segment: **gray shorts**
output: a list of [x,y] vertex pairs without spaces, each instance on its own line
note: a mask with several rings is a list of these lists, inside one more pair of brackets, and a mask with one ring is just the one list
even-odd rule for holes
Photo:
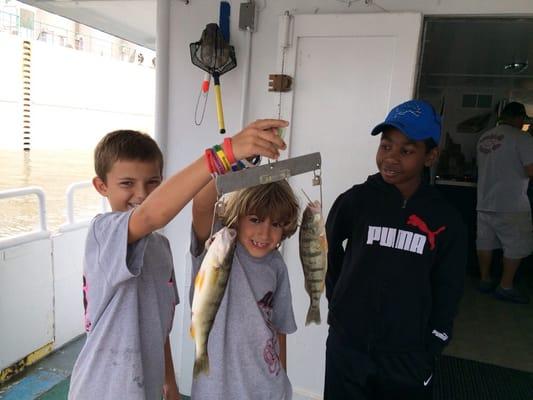
[[526,257],[533,252],[533,228],[530,212],[493,212],[477,211],[477,235],[476,246],[478,250],[489,250],[503,248],[504,257],[511,259],[521,259]]

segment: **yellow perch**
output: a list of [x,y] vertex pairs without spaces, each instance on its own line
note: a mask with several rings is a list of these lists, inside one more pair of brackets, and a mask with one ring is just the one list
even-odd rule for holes
[[195,378],[200,372],[209,372],[209,361],[207,351],[208,338],[220,304],[224,295],[231,268],[235,246],[236,230],[224,227],[213,236],[206,244],[207,252],[195,279],[190,332],[195,341],[196,353],[193,373]]
[[325,279],[327,268],[327,253],[328,249],[324,223],[321,212],[321,206],[319,201],[309,203],[304,211],[300,228],[299,237],[299,251],[305,279],[305,288],[310,297],[310,304],[306,320],[306,326],[313,322],[320,324],[321,320],[320,313],[320,299],[321,295],[324,290]]

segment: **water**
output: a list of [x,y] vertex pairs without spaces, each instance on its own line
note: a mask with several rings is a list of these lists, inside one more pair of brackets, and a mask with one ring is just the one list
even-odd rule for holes
[[[106,133],[118,129],[134,129],[150,133],[154,126],[155,70],[85,52],[58,46],[51,46],[41,41],[32,41],[31,62],[31,98],[25,92],[21,71],[23,59],[21,37],[0,33],[0,46],[2,56],[0,70],[0,190],[11,189],[35,185],[43,188],[46,196],[48,230],[55,232],[66,220],[66,189],[73,182],[90,180],[94,175],[92,164],[92,152],[99,139]],[[34,230],[39,227],[39,210],[36,195],[31,195],[12,199],[0,199],[0,238]],[[86,188],[75,192],[75,220],[88,219],[100,210],[100,200],[94,189]],[[26,153],[20,148],[27,121],[31,121],[31,151]]]
[[[44,149],[33,149],[29,151],[0,149],[0,190],[19,188],[29,186],[40,186],[45,192],[48,230],[53,232],[66,222],[66,189],[70,184],[75,182],[91,180],[94,175],[92,155],[93,148],[85,150],[77,149],[73,150],[63,149],[54,150]],[[39,229],[39,205],[36,195],[29,195],[21,197],[6,199],[0,199],[0,238],[3,238]],[[77,189],[74,195],[74,214],[75,222],[90,218],[101,211],[101,198],[94,189],[93,187]]]

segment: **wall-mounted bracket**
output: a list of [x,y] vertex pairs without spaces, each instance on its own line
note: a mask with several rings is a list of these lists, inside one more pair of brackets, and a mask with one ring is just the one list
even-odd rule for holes
[[282,74],[269,74],[269,92],[289,92],[292,88],[292,79],[290,76]]

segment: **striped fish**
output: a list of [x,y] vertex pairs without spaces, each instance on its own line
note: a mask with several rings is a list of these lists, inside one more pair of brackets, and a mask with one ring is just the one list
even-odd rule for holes
[[213,236],[206,244],[207,252],[195,279],[190,332],[195,342],[196,352],[193,374],[195,378],[202,372],[209,372],[209,362],[207,350],[208,337],[225,291],[231,269],[237,234],[235,230],[224,227]]
[[324,221],[321,212],[321,206],[319,200],[308,204],[303,213],[299,234],[299,251],[305,279],[305,288],[310,297],[310,304],[306,320],[306,326],[313,322],[320,324],[321,320],[320,313],[320,299],[321,295],[324,290],[325,279],[327,268],[327,253],[328,249],[326,237]]

